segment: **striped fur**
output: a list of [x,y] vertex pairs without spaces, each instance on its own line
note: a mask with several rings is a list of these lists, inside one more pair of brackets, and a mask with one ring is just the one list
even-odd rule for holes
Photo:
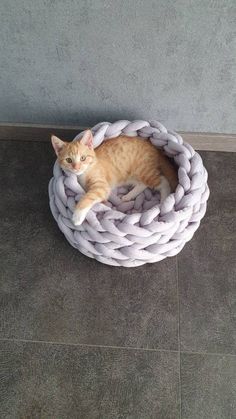
[[87,192],[80,200],[77,205],[73,217],[73,221],[75,225],[81,224],[85,218],[88,211],[95,203],[104,201],[108,198],[112,188],[122,184],[131,184],[135,187],[127,195],[123,197],[124,201],[134,198],[147,187],[160,190],[162,201],[172,191],[177,187],[177,175],[175,169],[163,153],[151,144],[149,140],[134,137],[122,136],[103,142],[95,151],[92,144],[93,139],[91,131],[87,130],[80,141],[69,143],[65,142],[52,135],[52,143],[58,158],[58,162],[62,168],[70,171],[78,176],[81,183],[85,188]]

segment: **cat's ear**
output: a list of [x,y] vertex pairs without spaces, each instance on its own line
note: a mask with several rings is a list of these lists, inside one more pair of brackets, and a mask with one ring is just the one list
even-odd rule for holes
[[83,136],[80,141],[80,142],[88,147],[88,148],[93,149],[93,135],[91,131],[92,130],[86,130]]
[[58,156],[60,152],[63,148],[65,146],[65,142],[64,142],[54,135],[51,135],[51,139],[52,145],[54,149],[57,156]]

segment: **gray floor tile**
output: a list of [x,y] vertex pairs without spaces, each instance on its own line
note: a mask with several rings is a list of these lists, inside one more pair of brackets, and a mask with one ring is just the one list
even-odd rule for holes
[[2,222],[0,227],[1,241],[1,265],[3,276],[0,285],[0,308],[2,315],[0,330],[0,337],[94,344],[172,349],[177,349],[178,315],[176,285],[176,259],[172,258],[156,264],[132,269],[111,267],[101,264],[82,255],[69,245],[59,230],[50,212],[48,204],[47,185],[51,174],[54,157],[49,144],[35,143],[4,143],[0,144],[2,160],[0,183],[3,198],[1,207],[3,212]]
[[181,379],[182,401],[182,419],[234,419],[236,416],[236,357],[232,356],[181,354]]
[[208,172],[210,186],[214,188],[214,193],[211,198],[211,200],[214,200],[215,194],[219,194],[223,197],[227,198],[228,194],[236,193],[236,183],[233,181],[236,177],[236,153],[222,152],[211,152],[201,151],[200,154],[201,155]]
[[218,242],[210,242],[210,230],[206,236],[202,230],[185,248],[179,257],[180,323],[181,348],[185,350],[217,352],[232,353],[236,353],[236,289],[235,285],[236,271],[235,242],[226,238],[221,237]]
[[202,222],[202,228],[205,234],[209,234],[209,240],[219,240],[221,236],[227,236],[227,238],[236,238],[236,182],[233,180],[236,179],[236,153],[201,152],[204,163],[208,171],[209,177],[210,197],[208,203],[207,212],[205,217]]
[[31,418],[50,419],[155,419],[175,419],[179,417],[178,360],[177,353],[144,351],[90,348],[62,345],[50,345],[44,344],[0,342],[0,372],[1,376],[0,385],[0,416],[5,419]]
[[[181,348],[185,350],[236,353],[236,289],[235,285],[236,271],[236,260],[235,256],[236,240],[236,189],[232,177],[235,173],[236,161],[236,153],[233,157],[228,153],[204,153],[204,160],[210,173],[209,182],[211,189],[211,195],[207,214],[195,236],[186,246],[178,257],[179,270],[180,320]],[[225,176],[222,176],[222,167],[225,167]],[[227,208],[226,203],[230,201],[231,205]]]

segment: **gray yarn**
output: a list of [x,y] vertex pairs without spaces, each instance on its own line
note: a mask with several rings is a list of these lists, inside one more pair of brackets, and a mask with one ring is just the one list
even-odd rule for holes
[[[84,254],[106,264],[117,266],[131,267],[159,261],[167,257],[176,255],[193,236],[206,212],[206,205],[209,195],[209,189],[207,183],[207,172],[203,165],[200,155],[175,132],[169,131],[160,123],[156,121],[145,121],[139,120],[131,122],[126,120],[121,120],[114,123],[102,122],[92,128],[95,148],[108,139],[116,137],[122,134],[144,138],[148,138],[158,148],[162,148],[166,155],[173,158],[178,167],[178,173],[179,183],[175,191],[160,206],[158,194],[147,189],[133,201],[123,203],[120,198],[121,194],[127,193],[127,187],[119,188],[112,193],[107,204],[96,204],[88,213],[86,219],[81,226],[74,226],[71,220],[73,211],[76,203],[85,192],[79,184],[75,175],[63,172],[56,161],[53,172],[53,177],[50,181],[49,186],[50,207],[54,217],[70,244]],[[74,141],[82,137],[83,132],[75,137]]]

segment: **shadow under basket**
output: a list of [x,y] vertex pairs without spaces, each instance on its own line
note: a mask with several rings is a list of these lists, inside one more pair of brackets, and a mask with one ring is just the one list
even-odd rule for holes
[[[160,206],[158,193],[147,189],[133,201],[127,202],[121,202],[121,195],[127,192],[126,187],[116,189],[111,195],[107,204],[101,203],[94,206],[88,213],[86,219],[81,226],[74,226],[71,219],[75,205],[79,200],[84,191],[77,181],[76,175],[64,173],[56,161],[53,172],[53,176],[49,184],[50,209],[59,227],[71,245],[87,256],[109,265],[131,267],[157,262],[165,258],[178,254],[184,246],[193,236],[206,212],[206,205],[209,195],[209,189],[207,183],[207,173],[200,156],[188,143],[184,143],[182,137],[173,131],[168,131],[160,122],[139,120],[135,121],[120,120],[113,123],[101,122],[92,128],[95,149],[104,141],[124,134],[130,136],[139,136],[141,142],[143,138],[148,138],[154,146],[163,150],[166,155],[171,158],[178,169],[178,187]],[[75,141],[81,138],[84,133],[80,133],[74,140]]]

